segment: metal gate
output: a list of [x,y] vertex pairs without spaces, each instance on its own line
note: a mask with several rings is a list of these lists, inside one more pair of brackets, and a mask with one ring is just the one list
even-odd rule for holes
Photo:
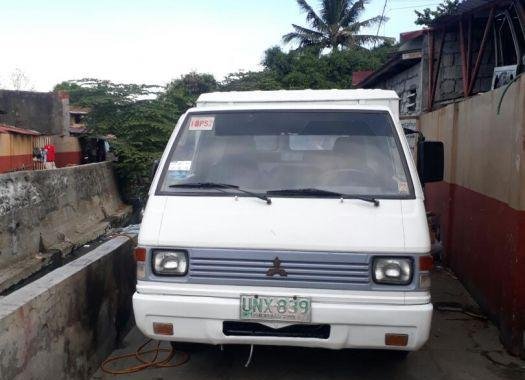
[[[51,136],[35,136],[33,139],[33,151],[37,148],[42,148],[46,145],[51,143]],[[42,161],[37,160],[34,157],[33,162],[33,170],[41,170],[45,169],[44,162]]]

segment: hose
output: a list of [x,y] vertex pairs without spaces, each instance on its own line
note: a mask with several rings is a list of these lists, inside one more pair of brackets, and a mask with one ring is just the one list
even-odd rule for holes
[[497,115],[500,115],[501,108],[503,100],[507,92],[513,83],[517,81],[517,80],[521,78],[522,74],[521,74],[519,75],[518,75],[507,84],[504,90],[501,95],[498,105],[497,110]]
[[[114,356],[107,359],[101,364],[101,370],[105,373],[113,375],[121,375],[139,372],[148,368],[171,368],[178,367],[188,362],[190,358],[190,354],[180,351],[176,351],[173,346],[169,349],[160,347],[161,343],[159,340],[157,343],[156,348],[144,351],[142,351],[153,339],[149,339],[137,349],[135,353],[126,354]],[[109,368],[109,364],[123,360],[124,359],[133,358],[142,364],[120,369],[115,369]],[[181,354],[182,358],[177,362],[171,365],[170,363],[177,353]],[[146,360],[143,355],[149,354],[154,353],[153,360]],[[169,354],[163,359],[158,358],[163,351]]]
[[481,314],[475,310],[470,306],[454,302],[434,302],[433,305],[437,311],[446,312],[453,312],[462,313],[472,318],[482,320],[487,320],[487,317]]

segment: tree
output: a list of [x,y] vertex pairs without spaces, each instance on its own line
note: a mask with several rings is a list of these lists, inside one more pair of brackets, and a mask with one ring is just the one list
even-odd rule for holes
[[17,68],[11,73],[10,78],[11,86],[13,90],[20,91],[31,91],[33,90],[33,86],[31,80],[21,69]]
[[199,95],[203,93],[217,91],[220,86],[212,74],[203,74],[195,72],[191,72],[182,76],[178,79],[172,81],[166,85],[165,90],[160,96],[161,100],[169,101],[177,105],[178,108],[184,110],[194,106]]
[[415,23],[419,25],[431,26],[437,18],[450,14],[457,10],[462,0],[446,0],[441,4],[434,10],[427,8],[420,12],[416,10],[415,12],[417,16]]
[[263,70],[259,72],[241,72],[228,75],[221,85],[221,90],[226,91],[292,89],[308,89],[351,88],[352,73],[357,70],[374,70],[378,68],[389,58],[389,54],[395,50],[396,46],[390,43],[386,43],[370,50],[366,49],[347,49],[320,56],[315,48],[306,48],[285,52],[279,47],[270,48],[266,51],[262,62]]
[[154,160],[160,157],[179,118],[188,108],[193,107],[200,93],[218,90],[219,86],[213,75],[191,72],[171,82],[164,87],[155,85],[133,84],[118,84],[106,80],[86,79],[63,82],[55,86],[54,91],[65,90],[69,92],[71,104],[87,107],[91,110],[86,120],[90,136],[96,137],[112,135],[116,138],[109,141],[117,157],[115,168],[121,191],[125,200],[129,201],[134,198],[144,199],[150,184],[150,168]]
[[125,200],[129,201],[134,198],[144,198],[150,183],[149,173],[152,162],[159,158],[179,117],[185,109],[182,109],[170,99],[158,96],[164,94],[164,88],[157,86],[130,84],[117,84],[106,80],[88,79],[64,82],[55,86],[55,90],[67,90],[70,94],[70,100],[72,104],[89,107],[91,110],[87,118],[87,123],[90,135],[94,137],[112,135],[117,137],[109,141],[117,157],[115,168],[120,187]]
[[220,91],[242,91],[265,90],[277,90],[282,89],[282,85],[279,81],[275,73],[269,70],[265,70],[261,71],[240,71],[228,74],[220,85]]
[[383,16],[378,16],[362,21],[358,21],[364,11],[365,6],[370,0],[322,0],[319,14],[308,4],[306,0],[297,0],[298,5],[306,14],[306,20],[310,25],[307,27],[292,24],[294,31],[283,36],[283,42],[288,43],[295,41],[299,43],[300,48],[310,47],[315,49],[319,52],[325,48],[329,48],[335,51],[341,48],[359,48],[371,43],[386,42],[392,42],[392,39],[387,37],[367,34],[359,34],[361,29],[373,26],[388,20]]

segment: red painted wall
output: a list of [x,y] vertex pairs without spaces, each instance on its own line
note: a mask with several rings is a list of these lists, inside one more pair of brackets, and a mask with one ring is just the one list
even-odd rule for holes
[[70,165],[80,165],[82,161],[82,153],[77,151],[73,151],[75,152],[58,152],[56,153],[55,162],[56,167],[64,167]]
[[502,339],[511,352],[517,355],[525,355],[523,344],[523,333],[525,329],[525,211],[518,211],[501,202],[461,186],[443,182],[427,185],[425,191],[427,199],[427,209],[441,215],[442,240],[445,248],[445,261],[458,275],[469,291],[493,320],[499,324]]
[[29,170],[33,168],[32,154],[23,154],[25,155],[1,156],[0,157],[0,173],[8,172],[12,171],[26,169],[24,170]]

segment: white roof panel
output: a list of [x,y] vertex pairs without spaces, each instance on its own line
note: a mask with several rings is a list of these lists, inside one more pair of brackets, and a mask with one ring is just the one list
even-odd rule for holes
[[203,106],[220,103],[224,104],[241,103],[279,103],[302,102],[333,102],[369,100],[399,100],[398,96],[395,91],[368,89],[338,90],[290,90],[268,91],[223,92],[218,92],[202,94],[197,101],[197,106]]

